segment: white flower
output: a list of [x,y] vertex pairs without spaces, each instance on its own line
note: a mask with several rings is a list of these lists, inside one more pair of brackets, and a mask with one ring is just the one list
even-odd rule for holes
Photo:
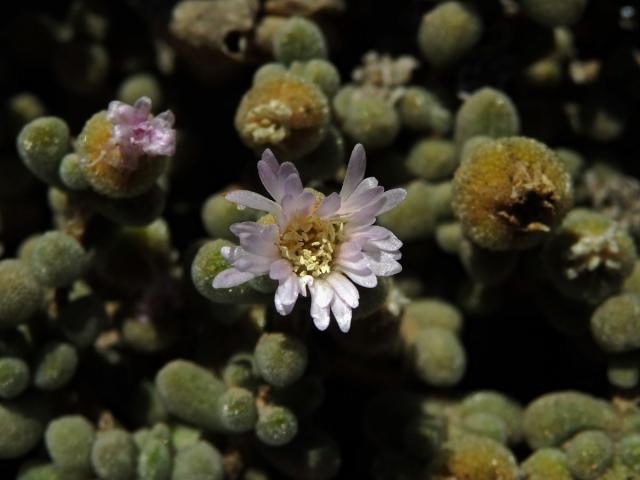
[[380,226],[373,225],[377,215],[391,210],[405,198],[406,190],[399,188],[387,191],[372,177],[364,178],[366,159],[364,147],[358,143],[352,152],[343,185],[339,194],[335,192],[318,201],[312,192],[304,190],[298,171],[292,163],[279,164],[272,152],[267,149],[258,163],[258,171],[261,181],[273,200],[251,191],[233,191],[225,196],[230,202],[271,213],[276,222],[271,224],[244,222],[234,224],[229,228],[239,239],[240,247],[222,247],[221,254],[231,264],[231,268],[222,271],[213,280],[213,288],[231,288],[266,273],[279,283],[275,296],[275,308],[282,315],[289,315],[300,295],[306,298],[308,290],[311,295],[311,315],[317,328],[324,331],[328,326],[332,312],[341,330],[346,333],[350,327],[352,311],[359,304],[359,293],[354,284],[368,288],[377,286],[377,276],[390,276],[400,272],[402,268],[399,263],[401,242],[392,232]]

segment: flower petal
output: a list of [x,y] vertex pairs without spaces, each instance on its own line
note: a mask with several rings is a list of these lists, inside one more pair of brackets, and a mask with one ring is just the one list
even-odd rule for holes
[[[352,308],[356,308],[359,303],[359,292],[352,282],[339,272],[333,272],[328,276],[326,280],[334,289],[334,293],[338,296],[348,305]],[[335,300],[335,294],[334,296],[334,302]]]
[[330,310],[329,306],[321,307],[316,302],[312,300],[310,313],[313,319],[315,325],[320,331],[326,330],[330,322]]
[[405,189],[401,188],[397,188],[388,191],[383,194],[386,200],[384,205],[377,214],[378,215],[384,213],[393,209],[406,198],[407,193]]
[[376,216],[385,202],[385,198],[382,196],[378,198],[378,199],[364,207],[348,215],[346,218],[347,221],[354,226],[359,225],[368,225],[372,224],[375,220]]
[[322,308],[329,306],[334,295],[334,292],[331,286],[326,281],[317,279],[310,287],[312,298],[312,302],[316,304]]
[[357,144],[352,151],[348,165],[342,188],[339,195],[345,200],[352,194],[360,182],[364,177],[366,166],[366,154],[362,144]]
[[249,280],[253,279],[256,275],[252,273],[240,271],[234,268],[229,268],[217,274],[212,283],[213,288],[231,288],[239,285]]
[[259,177],[263,185],[272,198],[279,202],[284,194],[284,184],[278,176],[278,171],[280,166],[272,151],[270,149],[266,149],[263,153],[261,159],[257,165]]
[[246,254],[239,258],[233,262],[233,267],[244,272],[249,272],[258,275],[266,273],[270,270],[271,265],[273,261],[272,259],[263,257],[258,255]]
[[226,194],[224,198],[234,203],[263,211],[269,212],[277,215],[281,210],[278,204],[257,193],[245,190],[237,190]]
[[325,197],[317,210],[316,210],[315,214],[322,218],[326,218],[331,216],[338,211],[341,205],[341,196],[336,192],[334,192],[329,195]]
[[290,262],[284,259],[280,259],[271,264],[269,273],[269,277],[274,280],[282,280],[293,274]]
[[392,276],[402,271],[402,266],[396,260],[395,254],[382,251],[374,252],[373,253],[365,252],[366,259],[367,257],[369,269],[377,276]]
[[347,201],[343,203],[339,213],[345,215],[356,212],[364,208],[383,197],[384,191],[384,187],[373,187],[362,191],[352,194]]
[[250,221],[246,221],[244,222],[238,222],[231,225],[229,229],[233,234],[239,237],[244,234],[258,234],[261,232],[263,225]]
[[282,214],[278,219],[279,224],[281,229],[286,227],[286,226],[292,218],[299,216],[305,216],[309,214],[315,202],[315,196],[310,192],[304,191],[298,195],[285,195],[282,201]]
[[284,178],[284,195],[290,195],[294,196],[299,195],[303,192],[303,187],[301,179],[297,170],[293,167],[294,171]]
[[341,331],[345,333],[349,331],[352,317],[352,309],[344,302],[339,298],[336,297],[332,303],[331,310]]
[[281,280],[275,294],[274,302],[277,311],[282,315],[288,315],[292,310],[296,302],[299,292],[297,280],[297,276],[294,274],[290,274],[285,280]]

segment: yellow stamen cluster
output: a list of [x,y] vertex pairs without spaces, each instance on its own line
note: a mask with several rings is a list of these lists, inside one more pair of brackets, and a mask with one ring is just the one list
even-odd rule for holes
[[340,222],[332,222],[321,219],[315,215],[293,218],[281,234],[278,246],[283,257],[290,261],[294,272],[300,277],[307,275],[315,277],[324,277],[332,271],[334,254],[341,240],[344,224]]

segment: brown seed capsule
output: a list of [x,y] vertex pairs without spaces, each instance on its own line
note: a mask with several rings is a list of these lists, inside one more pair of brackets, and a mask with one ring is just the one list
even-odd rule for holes
[[81,157],[80,166],[88,182],[95,191],[103,195],[114,198],[126,198],[140,195],[150,190],[168,166],[168,159],[164,157],[156,157],[152,158],[145,155],[139,159],[135,169],[122,168],[122,154],[120,149],[112,140],[112,123],[107,119],[106,112],[101,111],[89,119],[78,137],[77,146],[78,153]]
[[543,144],[533,139],[522,137],[511,137],[484,143],[463,160],[455,175],[453,187],[453,209],[461,222],[464,232],[470,239],[481,247],[493,250],[520,250],[538,245],[556,225],[562,220],[572,203],[572,188],[570,175],[555,153]]
[[243,97],[235,116],[235,127],[244,143],[258,152],[270,147],[280,159],[296,159],[313,150],[324,139],[329,121],[329,107],[327,99],[322,92],[315,84],[293,75],[284,74],[270,76],[256,83]]

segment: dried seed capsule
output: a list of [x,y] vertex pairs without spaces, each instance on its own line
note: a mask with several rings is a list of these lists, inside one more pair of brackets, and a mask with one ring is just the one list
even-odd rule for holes
[[464,233],[479,246],[491,250],[516,250],[530,248],[540,243],[564,217],[572,202],[572,185],[570,176],[553,151],[538,141],[523,137],[512,137],[481,144],[462,162],[455,175],[453,186],[453,208],[462,225]]
[[324,138],[329,124],[329,105],[326,97],[317,85],[296,75],[290,74],[269,76],[254,84],[241,100],[235,115],[235,127],[245,145],[259,152],[270,147],[280,159],[294,160],[310,152],[320,144]]
[[118,144],[112,141],[112,132],[113,124],[108,119],[107,111],[101,111],[92,116],[86,123],[77,140],[77,151],[81,158],[81,164],[85,177],[93,189],[100,194],[113,198],[126,198],[139,196],[151,189],[159,178],[166,170],[168,166],[168,157],[144,155],[137,159],[134,165],[124,167],[126,158]]
[[637,256],[634,240],[624,228],[603,214],[585,209],[573,209],[567,216],[545,247],[543,256],[549,276],[558,290],[568,297],[596,304],[620,289],[626,277],[632,273]]

